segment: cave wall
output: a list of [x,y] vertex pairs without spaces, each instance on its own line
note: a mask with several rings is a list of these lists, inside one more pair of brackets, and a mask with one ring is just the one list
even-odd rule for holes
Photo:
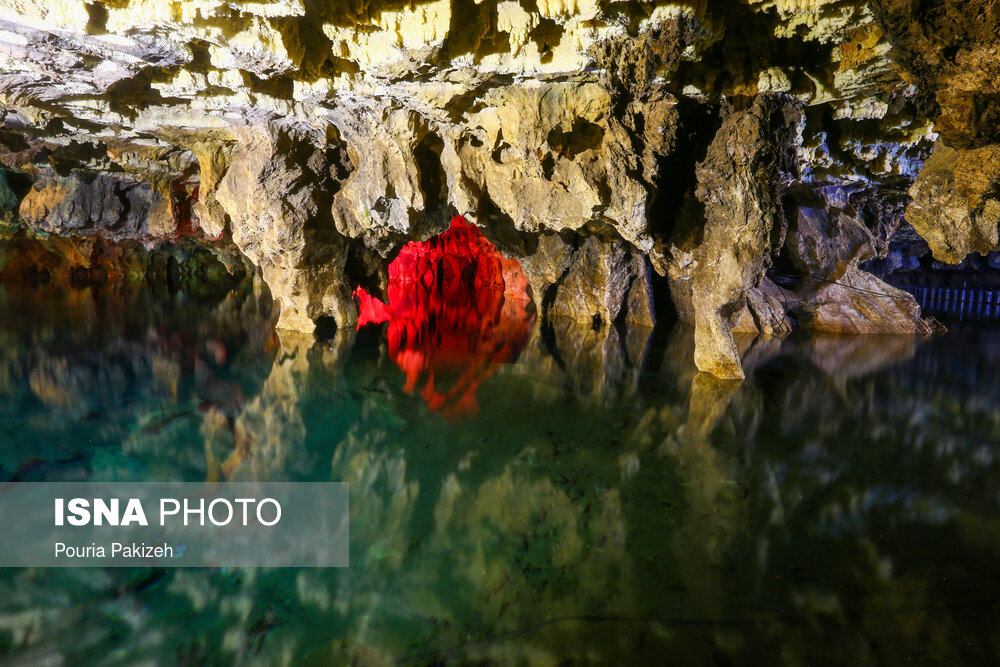
[[[862,263],[885,256],[905,216],[940,260],[997,248],[994,161],[965,151],[993,151],[994,61],[989,54],[993,7],[934,9],[925,3],[824,0],[631,1],[485,0],[302,2],[0,0],[0,218],[5,238],[108,240],[155,247],[193,238],[232,266],[245,261],[257,271],[280,306],[279,328],[310,332],[321,317],[352,327],[358,315],[351,293],[358,284],[377,295],[385,289],[388,264],[405,242],[441,233],[456,214],[477,224],[502,253],[520,260],[542,318],[602,329],[651,326],[656,319],[655,281],[668,283],[678,316],[696,325],[698,368],[725,377],[743,377],[731,333],[783,335],[795,327],[850,333],[928,333],[913,299],[862,269]],[[963,164],[987,165],[973,175]]]

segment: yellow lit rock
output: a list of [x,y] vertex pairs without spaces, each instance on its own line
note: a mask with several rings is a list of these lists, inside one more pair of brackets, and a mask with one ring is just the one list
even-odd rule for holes
[[[920,31],[887,30],[869,3],[834,0],[791,0],[603,2],[599,0],[363,0],[308,3],[303,0],[94,0],[0,0],[0,109],[5,127],[26,140],[0,146],[0,162],[29,172],[37,185],[20,205],[21,222],[35,230],[71,234],[70,203],[88,202],[87,234],[115,227],[116,238],[134,234],[149,244],[172,233],[175,211],[162,195],[177,183],[198,237],[250,262],[281,307],[280,326],[310,332],[322,316],[349,327],[356,316],[350,281],[374,280],[403,242],[440,232],[456,214],[479,224],[509,254],[523,261],[540,307],[545,290],[556,289],[544,306],[573,320],[573,310],[653,324],[648,273],[669,274],[679,312],[696,322],[700,367],[734,379],[743,374],[731,330],[783,332],[789,327],[783,302],[798,298],[762,277],[786,230],[776,214],[785,187],[809,187],[900,196],[916,175],[936,137],[933,119],[916,116],[924,70],[903,71],[887,36],[922,39]],[[695,154],[711,142],[724,110],[739,117],[762,96],[781,96],[783,110],[802,104],[807,120],[773,149],[798,161],[794,168],[756,180],[771,137],[753,128],[755,149],[716,136],[719,154],[729,149],[737,178],[718,176],[719,206],[739,209],[736,216],[716,211],[710,225],[693,202],[710,203],[709,188],[697,195]],[[972,95],[990,77],[988,29],[975,49],[955,53],[966,66],[940,74],[958,83],[941,91],[953,131],[983,103]],[[994,243],[988,231],[995,207],[986,195],[964,222],[949,227],[975,231],[977,249]],[[929,237],[963,211],[926,208],[910,212]],[[132,200],[107,200],[127,221],[100,215],[96,202],[126,176]],[[858,302],[830,289],[823,296],[827,321],[846,303],[845,322],[858,313]],[[590,279],[607,284],[586,296],[578,286]],[[899,220],[875,223],[888,235]],[[989,134],[989,112],[976,131]],[[949,175],[939,156],[937,176]]]

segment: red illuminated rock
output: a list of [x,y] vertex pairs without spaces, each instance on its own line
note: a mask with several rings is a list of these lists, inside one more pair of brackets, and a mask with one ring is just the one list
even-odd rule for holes
[[527,281],[516,260],[503,258],[477,229],[460,217],[455,217],[449,230],[429,241],[408,243],[389,267],[388,304],[379,301],[360,287],[354,292],[360,303],[359,328],[365,324],[388,322],[389,354],[406,375],[406,390],[420,393],[432,409],[451,415],[475,411],[475,390],[499,365],[514,360],[527,343],[535,317],[533,304],[527,293]]

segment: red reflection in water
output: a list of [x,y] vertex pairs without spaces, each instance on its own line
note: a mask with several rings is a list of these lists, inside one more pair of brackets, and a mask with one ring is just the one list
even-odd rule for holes
[[388,304],[383,303],[359,286],[354,293],[360,300],[359,328],[370,323],[388,322],[389,354],[406,375],[406,391],[418,391],[432,409],[451,417],[476,411],[475,391],[500,365],[514,360],[527,343],[535,317],[534,308],[527,292],[527,282],[517,260],[503,258],[475,226],[456,216],[447,231],[427,241],[408,243],[389,267]]

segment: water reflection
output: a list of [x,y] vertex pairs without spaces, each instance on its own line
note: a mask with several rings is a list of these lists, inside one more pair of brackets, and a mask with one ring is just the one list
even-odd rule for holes
[[406,376],[406,392],[418,392],[433,410],[452,416],[476,412],[476,389],[501,365],[516,359],[528,340],[535,318],[534,305],[527,291],[528,284],[517,260],[502,257],[476,227],[455,216],[448,231],[426,241],[408,243],[389,267],[388,303],[383,303],[360,287],[355,292],[360,304],[359,327],[388,322],[389,354]]
[[954,329],[947,338],[822,337],[741,341],[748,382],[723,382],[695,371],[690,332],[676,330],[665,347],[633,362],[619,333],[592,342],[588,332],[534,332],[516,363],[500,366],[478,386],[476,414],[449,420],[408,391],[389,344],[354,346],[352,331],[318,344],[306,337],[263,334],[272,315],[254,296],[233,295],[221,302],[116,303],[110,295],[76,295],[77,305],[46,307],[55,297],[5,295],[0,318],[2,461],[4,479],[240,479],[341,480],[351,483],[352,567],[342,570],[16,570],[0,575],[0,650],[21,661],[128,664],[138,655],[156,664],[515,664],[812,663],[983,662],[1000,656],[995,634],[1000,533],[1000,463],[996,456],[1000,329]]

